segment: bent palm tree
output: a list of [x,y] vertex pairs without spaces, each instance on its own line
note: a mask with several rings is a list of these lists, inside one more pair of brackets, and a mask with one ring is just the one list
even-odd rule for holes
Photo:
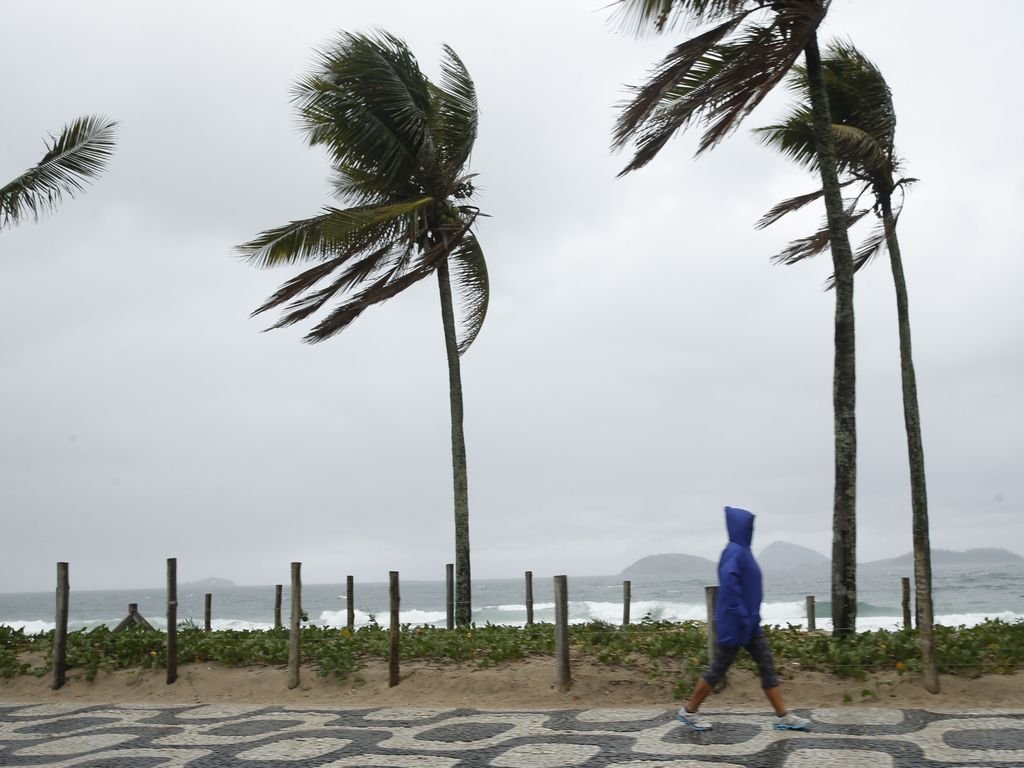
[[[883,248],[888,249],[896,296],[904,415],[911,485],[915,583],[919,613],[918,624],[926,689],[937,694],[939,686],[933,629],[932,575],[926,480],[915,372],[912,357],[908,296],[896,227],[902,202],[894,211],[893,194],[904,189],[915,180],[899,177],[902,167],[895,148],[896,117],[890,89],[879,69],[850,43],[830,44],[822,63],[832,119],[842,185],[855,193],[847,205],[847,216],[852,225],[874,211],[881,221],[856,252],[853,268],[859,269]],[[811,130],[811,111],[806,101],[807,87],[806,72],[796,69],[789,84],[805,100],[794,107],[781,123],[758,129],[764,143],[812,169],[818,162]],[[792,264],[827,250],[830,244],[829,232],[824,228],[810,236],[796,240],[773,259],[779,263]],[[780,202],[757,223],[762,228],[822,197],[820,190]],[[862,199],[870,193],[874,204],[861,206]]]
[[113,151],[116,122],[100,116],[80,117],[64,127],[60,134],[46,143],[47,151],[40,162],[0,189],[0,230],[16,225],[29,217],[37,221],[42,211],[54,210],[65,194],[71,197],[83,189],[87,182],[99,176]]
[[831,240],[836,289],[834,377],[833,382],[835,473],[833,508],[832,613],[834,635],[847,635],[856,631],[856,474],[855,355],[852,257],[837,170],[827,95],[823,84],[816,32],[828,9],[829,0],[619,0],[622,14],[640,30],[652,27],[660,33],[682,18],[710,28],[675,47],[653,71],[647,83],[637,89],[621,113],[614,129],[613,147],[620,148],[633,141],[636,153],[620,175],[645,166],[677,132],[696,122],[705,128],[696,154],[709,150],[731,132],[780,82],[803,54],[810,84],[814,135]]
[[[482,250],[471,228],[481,211],[467,202],[475,190],[466,169],[477,133],[478,114],[475,88],[462,62],[450,48],[444,47],[439,84],[427,80],[404,41],[384,32],[372,36],[344,33],[321,55],[317,69],[297,84],[293,95],[310,145],[324,145],[331,158],[331,179],[336,195],[349,204],[346,208],[326,207],[319,215],[268,230],[238,248],[251,263],[262,268],[308,261],[316,263],[282,285],[253,315],[281,306],[282,315],[272,328],[281,328],[302,321],[335,299],[336,303],[305,337],[306,342],[320,342],[343,330],[367,308],[391,298],[428,275],[437,274],[449,372],[456,542],[456,622],[461,626],[471,622],[471,589],[467,475],[459,356],[473,343],[484,321],[489,297],[488,277]],[[454,281],[459,313],[458,322],[452,287]]]

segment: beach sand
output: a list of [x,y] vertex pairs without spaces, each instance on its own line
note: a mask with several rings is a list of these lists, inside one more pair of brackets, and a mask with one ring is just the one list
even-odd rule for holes
[[[94,681],[87,681],[80,670],[69,670],[64,688],[51,691],[49,677],[21,676],[0,682],[0,704],[59,702],[80,705],[125,703],[167,705],[204,704],[235,704],[352,707],[405,707],[494,709],[678,708],[682,702],[673,698],[671,684],[653,682],[640,670],[612,667],[583,660],[572,661],[572,687],[565,693],[556,690],[553,659],[535,658],[482,669],[469,665],[412,661],[402,664],[400,685],[389,688],[386,661],[372,661],[358,675],[358,680],[338,681],[320,676],[312,668],[302,668],[300,687],[289,691],[285,667],[231,668],[209,663],[181,665],[177,682],[166,685],[166,670],[134,670],[100,673]],[[792,668],[780,670],[786,704],[795,709],[850,706],[961,711],[980,709],[1024,708],[1024,675],[988,675],[975,678],[942,676],[940,695],[926,693],[918,675],[876,675],[860,682]],[[739,668],[730,672],[728,688],[708,700],[703,709],[756,709],[767,705],[754,673]]]

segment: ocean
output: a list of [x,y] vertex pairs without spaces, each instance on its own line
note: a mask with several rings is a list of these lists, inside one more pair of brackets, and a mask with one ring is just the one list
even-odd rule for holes
[[[936,570],[933,577],[936,624],[973,626],[991,617],[1012,623],[1024,619],[1024,565],[1014,563],[951,565]],[[806,595],[816,596],[817,628],[831,630],[828,571],[820,568],[765,573],[764,624],[806,626]],[[113,627],[127,615],[129,603],[138,603],[140,613],[156,628],[166,628],[165,588],[70,592],[69,629],[75,630],[103,625]],[[630,620],[637,623],[646,616],[667,621],[705,620],[705,579],[632,578]],[[866,568],[859,573],[857,630],[894,629],[902,625],[902,576],[912,576],[910,570]],[[220,587],[212,591],[212,629],[263,629],[273,627],[274,585]],[[623,584],[620,576],[568,576],[569,622],[580,623],[598,620],[619,625],[623,617]],[[525,579],[478,580],[473,583],[473,621],[477,624],[524,625],[526,620]],[[31,635],[54,628],[55,592],[34,593],[0,593],[0,624],[23,629]],[[446,618],[444,581],[404,581],[400,584],[402,624],[444,626]],[[311,624],[343,626],[347,618],[344,583],[303,585],[302,603]],[[388,583],[356,582],[354,587],[355,621],[358,627],[375,620],[385,626],[389,620]],[[178,619],[203,626],[205,589],[178,586]],[[534,621],[554,622],[552,577],[533,576]],[[290,613],[288,584],[284,586],[282,617],[286,624]]]

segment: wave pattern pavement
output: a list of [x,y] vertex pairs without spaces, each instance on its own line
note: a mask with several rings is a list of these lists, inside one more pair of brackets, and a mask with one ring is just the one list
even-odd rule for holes
[[250,768],[379,766],[386,768],[475,768],[480,766],[550,768],[646,768],[656,765],[683,768],[751,766],[802,768],[857,765],[861,768],[950,768],[957,766],[1024,766],[1024,710],[941,713],[918,710],[842,709],[797,710],[814,721],[810,733],[773,731],[768,712],[707,711],[715,729],[704,734],[687,731],[674,721],[674,711],[643,709],[488,711],[469,709],[346,709],[215,705],[167,707],[146,705],[90,706],[56,705],[13,706],[0,704],[0,765],[5,767],[74,768]]

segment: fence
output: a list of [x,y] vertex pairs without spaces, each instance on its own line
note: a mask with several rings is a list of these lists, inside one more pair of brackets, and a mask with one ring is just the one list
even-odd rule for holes
[[[554,576],[555,683],[560,691],[567,691],[572,685],[569,658],[569,583],[566,575]],[[52,688],[58,689],[65,684],[70,587],[68,562],[59,562],[57,567],[56,618],[53,646]],[[291,582],[287,687],[294,690],[300,683],[302,621],[303,623],[301,563],[294,561],[291,565]],[[167,656],[166,683],[173,684],[177,678],[177,558],[167,558],[167,611],[166,646]],[[388,669],[390,687],[400,684],[400,605],[399,572],[392,570],[389,574],[390,611]],[[718,586],[709,586],[705,588],[707,649],[708,657],[713,657],[717,642],[714,620]],[[446,567],[446,625],[449,630],[454,628],[454,567],[449,563]],[[132,626],[139,626],[152,631],[153,627],[139,614],[137,603],[130,603],[127,617],[112,631],[120,632]],[[534,624],[533,572],[525,571],[526,627]],[[346,579],[347,627],[350,632],[354,630],[355,594],[354,578],[350,574]],[[622,627],[629,626],[632,591],[631,580],[623,581]],[[902,584],[904,629],[911,628],[910,589],[909,578],[903,577]],[[283,585],[274,585],[274,629],[282,629],[281,612]],[[815,597],[809,594],[806,598],[807,631],[816,632]],[[212,625],[212,592],[204,595],[204,630],[210,633]]]

